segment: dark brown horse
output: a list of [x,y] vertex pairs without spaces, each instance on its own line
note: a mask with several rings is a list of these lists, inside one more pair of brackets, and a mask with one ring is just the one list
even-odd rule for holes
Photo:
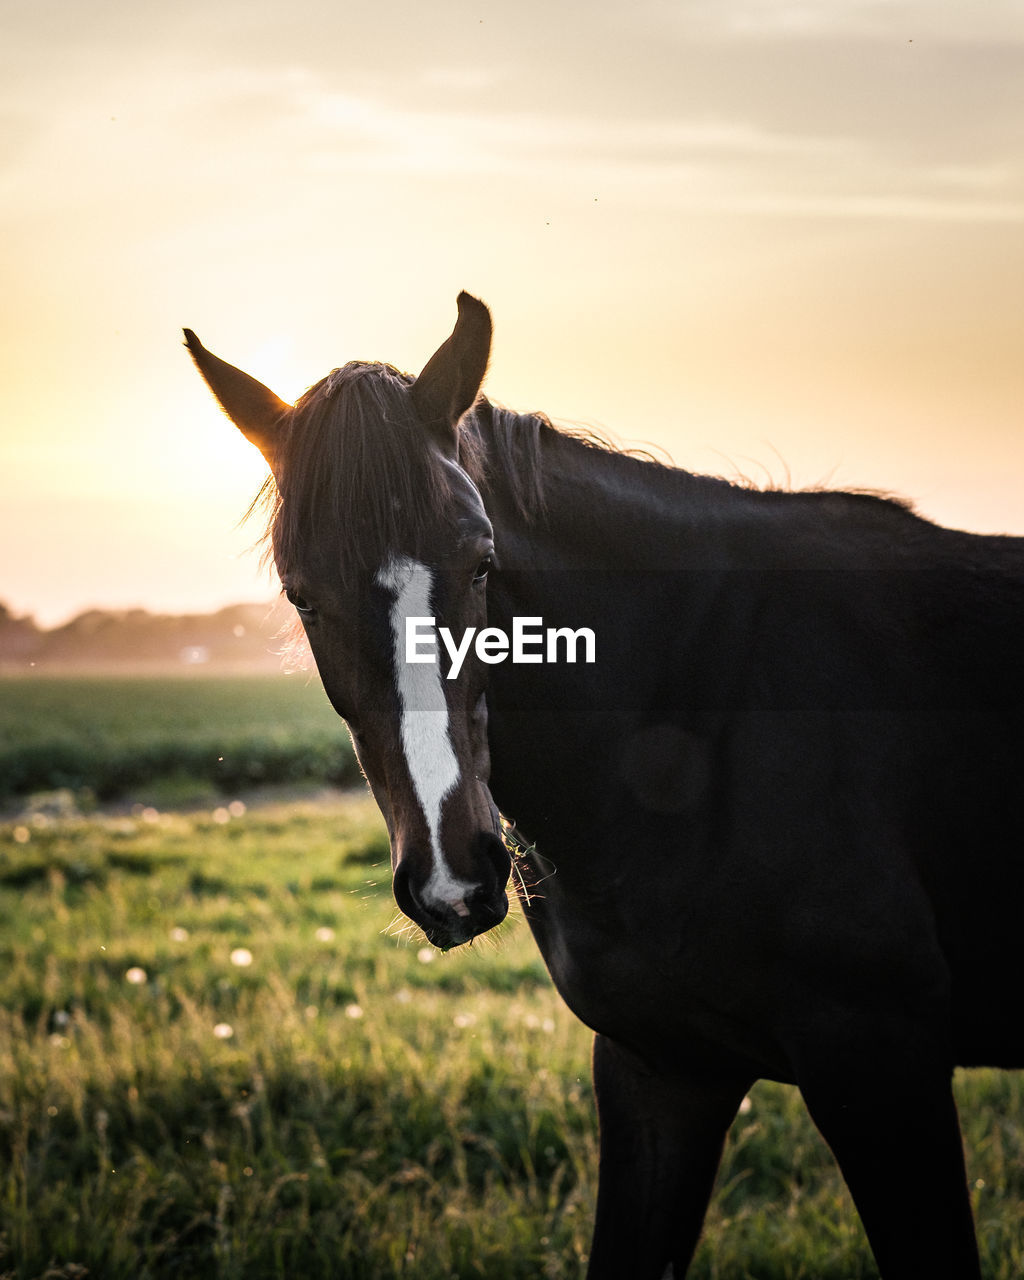
[[1024,540],[972,535],[936,527],[895,502],[858,494],[753,492],[604,449],[479,398],[492,334],[487,307],[462,293],[456,328],[416,379],[379,364],[347,364],[290,406],[185,334],[193,358],[226,412],[267,458],[277,487],[272,546],[285,591],[302,620],[328,696],[344,719],[390,832],[396,901],[438,947],[460,945],[503,919],[510,865],[498,820],[499,807],[527,840],[525,912],[555,983],[568,1004],[596,1033],[594,1067],[601,1131],[600,1184],[590,1277],[682,1277],[697,1241],[725,1134],[744,1095],[758,1077],[796,1083],[843,1170],[886,1280],[979,1276],[951,1076],[954,1064],[1024,1064]]

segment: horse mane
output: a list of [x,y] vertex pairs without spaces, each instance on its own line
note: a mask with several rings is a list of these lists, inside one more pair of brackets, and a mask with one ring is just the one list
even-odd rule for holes
[[[520,414],[482,398],[460,426],[460,461],[479,488],[488,487],[491,480],[498,476],[503,480],[519,514],[528,521],[545,507],[545,494],[543,482],[542,446],[545,433],[558,434],[546,415],[540,413]],[[490,436],[489,448],[484,435]]]
[[[354,361],[332,372],[303,394],[282,426],[277,483],[271,476],[249,512],[264,504],[268,510],[265,538],[282,578],[308,547],[337,545],[337,530],[345,529],[345,563],[333,567],[345,577],[355,571],[373,571],[396,546],[417,554],[431,532],[450,519],[453,473],[416,416],[408,393],[415,379],[386,363]],[[913,512],[893,496],[861,491],[760,487],[744,476],[740,482],[695,474],[663,463],[645,450],[623,449],[589,428],[556,426],[542,413],[520,414],[481,398],[459,425],[459,463],[482,491],[497,479],[524,520],[531,521],[546,509],[545,479],[553,451],[589,451],[616,459],[616,468],[644,470],[652,502],[658,492],[678,503],[681,485],[695,509],[716,510],[727,493],[752,495],[771,506],[798,504],[854,522]]]
[[[659,458],[649,446],[625,446],[591,426],[575,423],[555,423],[543,412],[520,413],[482,399],[463,422],[460,432],[461,461],[478,486],[499,477],[519,515],[528,522],[545,511],[548,495],[546,481],[553,462],[551,454],[576,455],[576,466],[582,459],[579,455],[590,453],[616,459],[616,464],[641,468],[650,476],[658,473],[696,479],[692,475]],[[488,436],[487,444],[480,438],[484,433]]]

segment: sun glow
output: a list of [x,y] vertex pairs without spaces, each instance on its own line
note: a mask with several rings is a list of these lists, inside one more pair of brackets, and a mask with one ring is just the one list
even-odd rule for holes
[[796,482],[876,486],[904,493],[938,520],[992,530],[1024,531],[1019,300],[1024,284],[1024,182],[1013,145],[1024,102],[1024,18],[1010,5],[979,9],[955,0],[922,26],[916,5],[753,3],[589,7],[577,22],[532,1],[468,18],[459,3],[342,13],[320,0],[262,16],[241,42],[229,16],[184,3],[98,29],[72,10],[58,32],[38,6],[11,16],[1,54],[0,103],[11,126],[0,243],[8,321],[0,351],[5,400],[0,452],[0,533],[20,554],[6,557],[0,600],[52,618],[92,603],[176,607],[266,592],[234,526],[264,478],[264,462],[219,413],[180,346],[181,325],[288,401],[348,359],[384,359],[414,373],[450,329],[455,293],[465,287],[491,304],[497,330],[487,391],[509,406],[605,427],[626,443],[650,441],[693,470],[758,472],[781,456]]

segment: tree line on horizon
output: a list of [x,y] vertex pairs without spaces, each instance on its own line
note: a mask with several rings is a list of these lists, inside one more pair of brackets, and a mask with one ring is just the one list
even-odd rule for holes
[[232,667],[273,671],[281,669],[281,651],[287,647],[287,638],[281,634],[289,621],[280,603],[237,604],[206,614],[165,615],[141,609],[117,610],[92,609],[80,613],[66,623],[49,629],[40,626],[31,615],[19,616],[0,601],[0,667],[8,670],[102,668],[194,669]]

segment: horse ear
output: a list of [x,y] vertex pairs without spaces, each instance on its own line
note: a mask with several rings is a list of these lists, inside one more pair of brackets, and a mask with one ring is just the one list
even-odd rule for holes
[[292,408],[254,378],[217,357],[205,349],[192,330],[184,329],[185,343],[198,369],[223,409],[248,440],[259,448],[273,471],[278,438],[283,419]]
[[471,408],[479,393],[489,358],[492,329],[490,312],[484,303],[464,291],[457,296],[458,318],[452,334],[431,357],[412,387],[412,396],[418,412],[428,426],[440,434],[444,443],[451,446],[455,444],[459,419]]

